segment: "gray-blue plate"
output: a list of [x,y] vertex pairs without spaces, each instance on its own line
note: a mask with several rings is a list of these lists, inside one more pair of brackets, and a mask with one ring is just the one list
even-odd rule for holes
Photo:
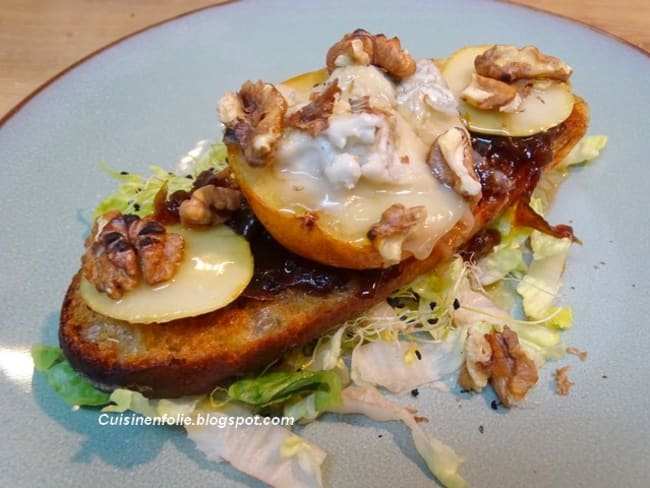
[[[215,107],[220,94],[247,79],[279,80],[323,65],[326,49],[344,33],[360,26],[398,36],[415,56],[445,56],[463,45],[493,43],[533,44],[574,66],[573,87],[592,105],[591,133],[609,135],[609,145],[597,161],[572,175],[561,190],[550,220],[572,223],[585,245],[573,248],[565,277],[564,300],[574,308],[575,325],[565,336],[566,342],[590,353],[585,363],[572,356],[542,369],[539,384],[521,409],[492,411],[489,395],[469,397],[429,390],[409,402],[431,420],[424,428],[447,442],[467,459],[461,473],[475,486],[647,486],[650,479],[650,381],[649,272],[648,125],[650,61],[644,54],[616,40],[569,21],[506,4],[483,1],[332,1],[322,5],[294,0],[233,3],[196,12],[131,37],[98,54],[52,82],[6,121],[0,132],[0,200],[2,204],[0,354],[2,393],[0,397],[0,484],[13,487],[40,486],[256,486],[256,481],[227,466],[208,463],[178,429],[98,426],[96,410],[73,411],[33,372],[27,349],[35,342],[57,343],[58,310],[68,282],[78,267],[90,210],[115,184],[97,169],[100,158],[120,169],[144,170],[150,163],[170,167],[199,140],[214,137],[219,129]],[[358,417],[340,418],[331,416],[304,429],[302,433],[329,451],[323,472],[328,486],[428,486],[434,483],[400,424],[374,424]],[[567,363],[574,386],[568,398],[554,395],[552,370]]]

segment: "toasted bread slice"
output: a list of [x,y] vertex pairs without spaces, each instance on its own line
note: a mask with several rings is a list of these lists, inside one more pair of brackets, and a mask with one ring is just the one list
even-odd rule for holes
[[326,293],[313,293],[297,287],[289,288],[263,300],[241,297],[226,307],[207,314],[162,324],[130,324],[97,314],[86,305],[79,294],[80,272],[73,278],[62,307],[60,329],[60,344],[70,364],[98,387],[107,390],[122,387],[142,392],[150,397],[174,397],[208,392],[233,377],[261,370],[282,356],[288,350],[308,343],[347,319],[355,316],[388,297],[392,292],[463,248],[477,232],[519,199],[529,195],[539,176],[540,170],[557,164],[583,136],[588,124],[588,106],[583,100],[577,98],[570,117],[557,127],[531,139],[535,144],[544,146],[543,156],[526,157],[522,148],[515,148],[495,158],[487,158],[488,166],[506,160],[513,188],[498,196],[489,192],[473,209],[473,222],[460,222],[438,242],[430,256],[421,261],[412,258],[384,271],[350,271],[345,283]]

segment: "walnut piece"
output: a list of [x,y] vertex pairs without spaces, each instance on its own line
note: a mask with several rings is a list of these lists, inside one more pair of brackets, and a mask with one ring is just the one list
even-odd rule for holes
[[338,85],[338,79],[330,83],[319,93],[315,94],[310,103],[293,113],[288,117],[286,122],[287,126],[295,127],[307,131],[310,135],[315,137],[329,127],[329,117],[331,116],[336,99],[336,95],[341,91]]
[[331,47],[327,54],[327,67],[330,74],[335,68],[355,64],[367,65],[371,64],[381,68],[389,74],[398,78],[404,78],[415,73],[416,65],[414,58],[405,50],[401,46],[400,40],[396,37],[389,39],[383,34],[373,35],[362,29],[357,29],[353,32],[346,34],[342,39]]
[[578,348],[570,346],[566,348],[566,352],[570,354],[572,354],[578,357],[581,361],[586,361],[589,354],[585,351],[579,350]]
[[464,345],[464,351],[466,360],[461,370],[461,374],[459,380],[460,385],[465,389],[480,392],[487,384],[489,380],[489,370],[482,365],[488,364],[492,354],[492,350],[485,336],[475,329],[469,329],[467,338]]
[[567,81],[572,73],[572,68],[557,58],[541,53],[535,46],[528,46],[521,48],[511,45],[496,45],[475,58],[475,70],[480,75],[507,83],[520,79],[551,79],[561,81]]
[[195,189],[192,193],[190,199],[183,201],[180,206],[179,211],[179,215],[181,224],[186,227],[190,227],[212,225],[220,224],[226,222],[233,212],[240,208],[241,202],[241,193],[239,190],[222,186],[216,186],[212,184],[208,184]]
[[474,168],[474,164],[470,139],[466,129],[459,127],[452,127],[438,137],[432,146],[427,157],[427,162],[435,177],[442,183],[453,188],[458,193],[466,197],[480,197],[482,189]]
[[249,164],[257,166],[267,165],[277,142],[282,134],[287,106],[287,102],[279,91],[274,85],[260,81],[254,82],[246,81],[242,86],[239,92],[235,94],[231,92],[226,93],[219,103],[220,120],[225,124],[224,142],[238,145],[241,149]]
[[184,240],[181,235],[174,233],[167,233],[166,228],[151,217],[147,217],[134,221],[129,230],[129,237],[134,246],[138,257],[143,278],[147,284],[152,285],[169,280],[175,273],[176,267],[183,257]]
[[85,278],[96,287],[98,291],[103,292],[113,299],[120,299],[125,292],[137,286],[141,278],[151,285],[170,280],[183,256],[184,244],[183,236],[173,233],[168,233],[164,226],[151,217],[140,218],[134,215],[125,215],[117,211],[111,211],[96,219],[91,233],[86,240],[86,251],[82,258],[82,270]]
[[538,375],[536,365],[519,343],[517,334],[506,326],[502,332],[494,331],[481,337],[477,332],[470,333],[465,344],[465,362],[460,373],[459,382],[462,387],[469,390],[480,391],[489,380],[503,405],[509,408],[517,405],[523,400],[530,388],[538,382]]
[[371,241],[376,239],[390,237],[399,234],[406,234],[424,218],[425,214],[425,210],[423,206],[416,206],[408,208],[399,203],[392,205],[382,213],[380,221],[372,226],[367,235]]
[[494,109],[498,108],[504,112],[515,112],[521,104],[522,100],[515,87],[503,82],[472,73],[472,80],[468,86],[461,92],[461,98],[472,106],[482,109]]
[[383,260],[385,265],[391,265],[399,263],[402,258],[404,243],[421,229],[426,219],[427,214],[424,206],[415,206],[408,208],[399,203],[395,203],[388,208],[381,215],[380,220],[371,227],[367,234],[368,238],[379,252]]
[[556,381],[556,385],[555,392],[559,395],[566,396],[569,394],[570,390],[574,383],[569,380],[568,375],[569,366],[564,366],[554,371],[554,377]]

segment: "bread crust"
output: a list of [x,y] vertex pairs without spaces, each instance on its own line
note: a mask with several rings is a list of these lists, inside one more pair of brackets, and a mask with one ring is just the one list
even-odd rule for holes
[[[352,277],[345,285],[325,294],[310,293],[291,287],[264,301],[241,297],[227,307],[196,317],[181,319],[163,324],[132,324],[111,319],[94,312],[85,304],[79,293],[80,271],[75,275],[66,293],[61,312],[59,338],[64,354],[73,367],[101,389],[108,390],[121,387],[139,391],[150,397],[173,397],[205,393],[237,376],[261,370],[293,348],[309,343],[345,320],[355,316],[388,297],[392,292],[455,253],[477,232],[520,197],[525,190],[516,188],[501,199],[483,199],[473,210],[473,219],[462,220],[438,242],[430,256],[424,260],[408,259],[379,281],[371,298],[360,298],[361,292],[372,271],[350,271]],[[573,112],[556,133],[552,141],[553,159],[551,166],[560,162],[585,133],[589,119],[587,103],[577,97]]]

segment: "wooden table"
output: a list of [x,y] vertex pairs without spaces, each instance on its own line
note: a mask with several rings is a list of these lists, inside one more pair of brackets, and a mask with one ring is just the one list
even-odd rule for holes
[[[24,0],[0,0],[0,118],[46,81],[70,65],[92,52],[128,34],[150,25],[195,9],[220,2],[216,0]],[[511,0],[511,2],[528,5],[576,19],[613,34],[650,53],[650,0]]]

